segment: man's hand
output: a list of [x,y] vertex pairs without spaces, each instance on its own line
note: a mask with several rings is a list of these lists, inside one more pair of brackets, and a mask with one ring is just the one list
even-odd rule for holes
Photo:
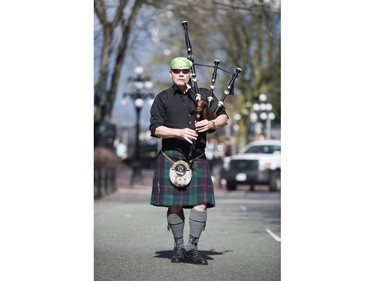
[[188,128],[183,128],[185,129],[177,129],[177,137],[184,140],[188,141],[189,143],[193,143],[193,140],[196,140],[198,136],[197,132],[193,130]]
[[210,121],[206,119],[199,121],[195,123],[196,129],[197,132],[202,133],[200,132],[205,132],[211,129],[215,129],[215,125],[214,121]]

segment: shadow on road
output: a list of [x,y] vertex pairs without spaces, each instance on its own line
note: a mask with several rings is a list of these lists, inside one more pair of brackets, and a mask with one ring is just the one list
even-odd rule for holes
[[[213,260],[215,259],[210,256],[220,255],[222,255],[225,253],[233,251],[234,250],[228,250],[220,252],[218,252],[213,249],[207,251],[201,250],[199,250],[200,255],[204,258],[208,260]],[[155,258],[162,258],[169,259],[171,258],[173,254],[173,250],[166,250],[164,251],[159,251],[155,252]]]

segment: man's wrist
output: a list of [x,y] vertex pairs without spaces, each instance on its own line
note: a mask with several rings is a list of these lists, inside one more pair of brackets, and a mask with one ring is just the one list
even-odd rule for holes
[[177,129],[177,137],[181,138],[182,136],[181,130],[179,129]]
[[216,130],[216,126],[215,121],[213,121],[211,120],[212,125],[212,129],[215,130]]

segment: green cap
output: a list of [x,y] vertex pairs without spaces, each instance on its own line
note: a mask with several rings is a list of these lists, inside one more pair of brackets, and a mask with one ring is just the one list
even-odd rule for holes
[[170,64],[170,69],[178,68],[179,67],[186,67],[191,68],[192,66],[192,62],[188,59],[184,57],[177,57],[173,59]]

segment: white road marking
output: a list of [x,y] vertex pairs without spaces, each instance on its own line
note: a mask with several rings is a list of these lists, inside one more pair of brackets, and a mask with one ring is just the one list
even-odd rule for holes
[[241,205],[239,206],[242,211],[246,211],[248,209],[243,205]]
[[279,237],[270,230],[266,228],[266,232],[272,236],[270,237],[273,237],[276,241],[281,242],[281,238]]

